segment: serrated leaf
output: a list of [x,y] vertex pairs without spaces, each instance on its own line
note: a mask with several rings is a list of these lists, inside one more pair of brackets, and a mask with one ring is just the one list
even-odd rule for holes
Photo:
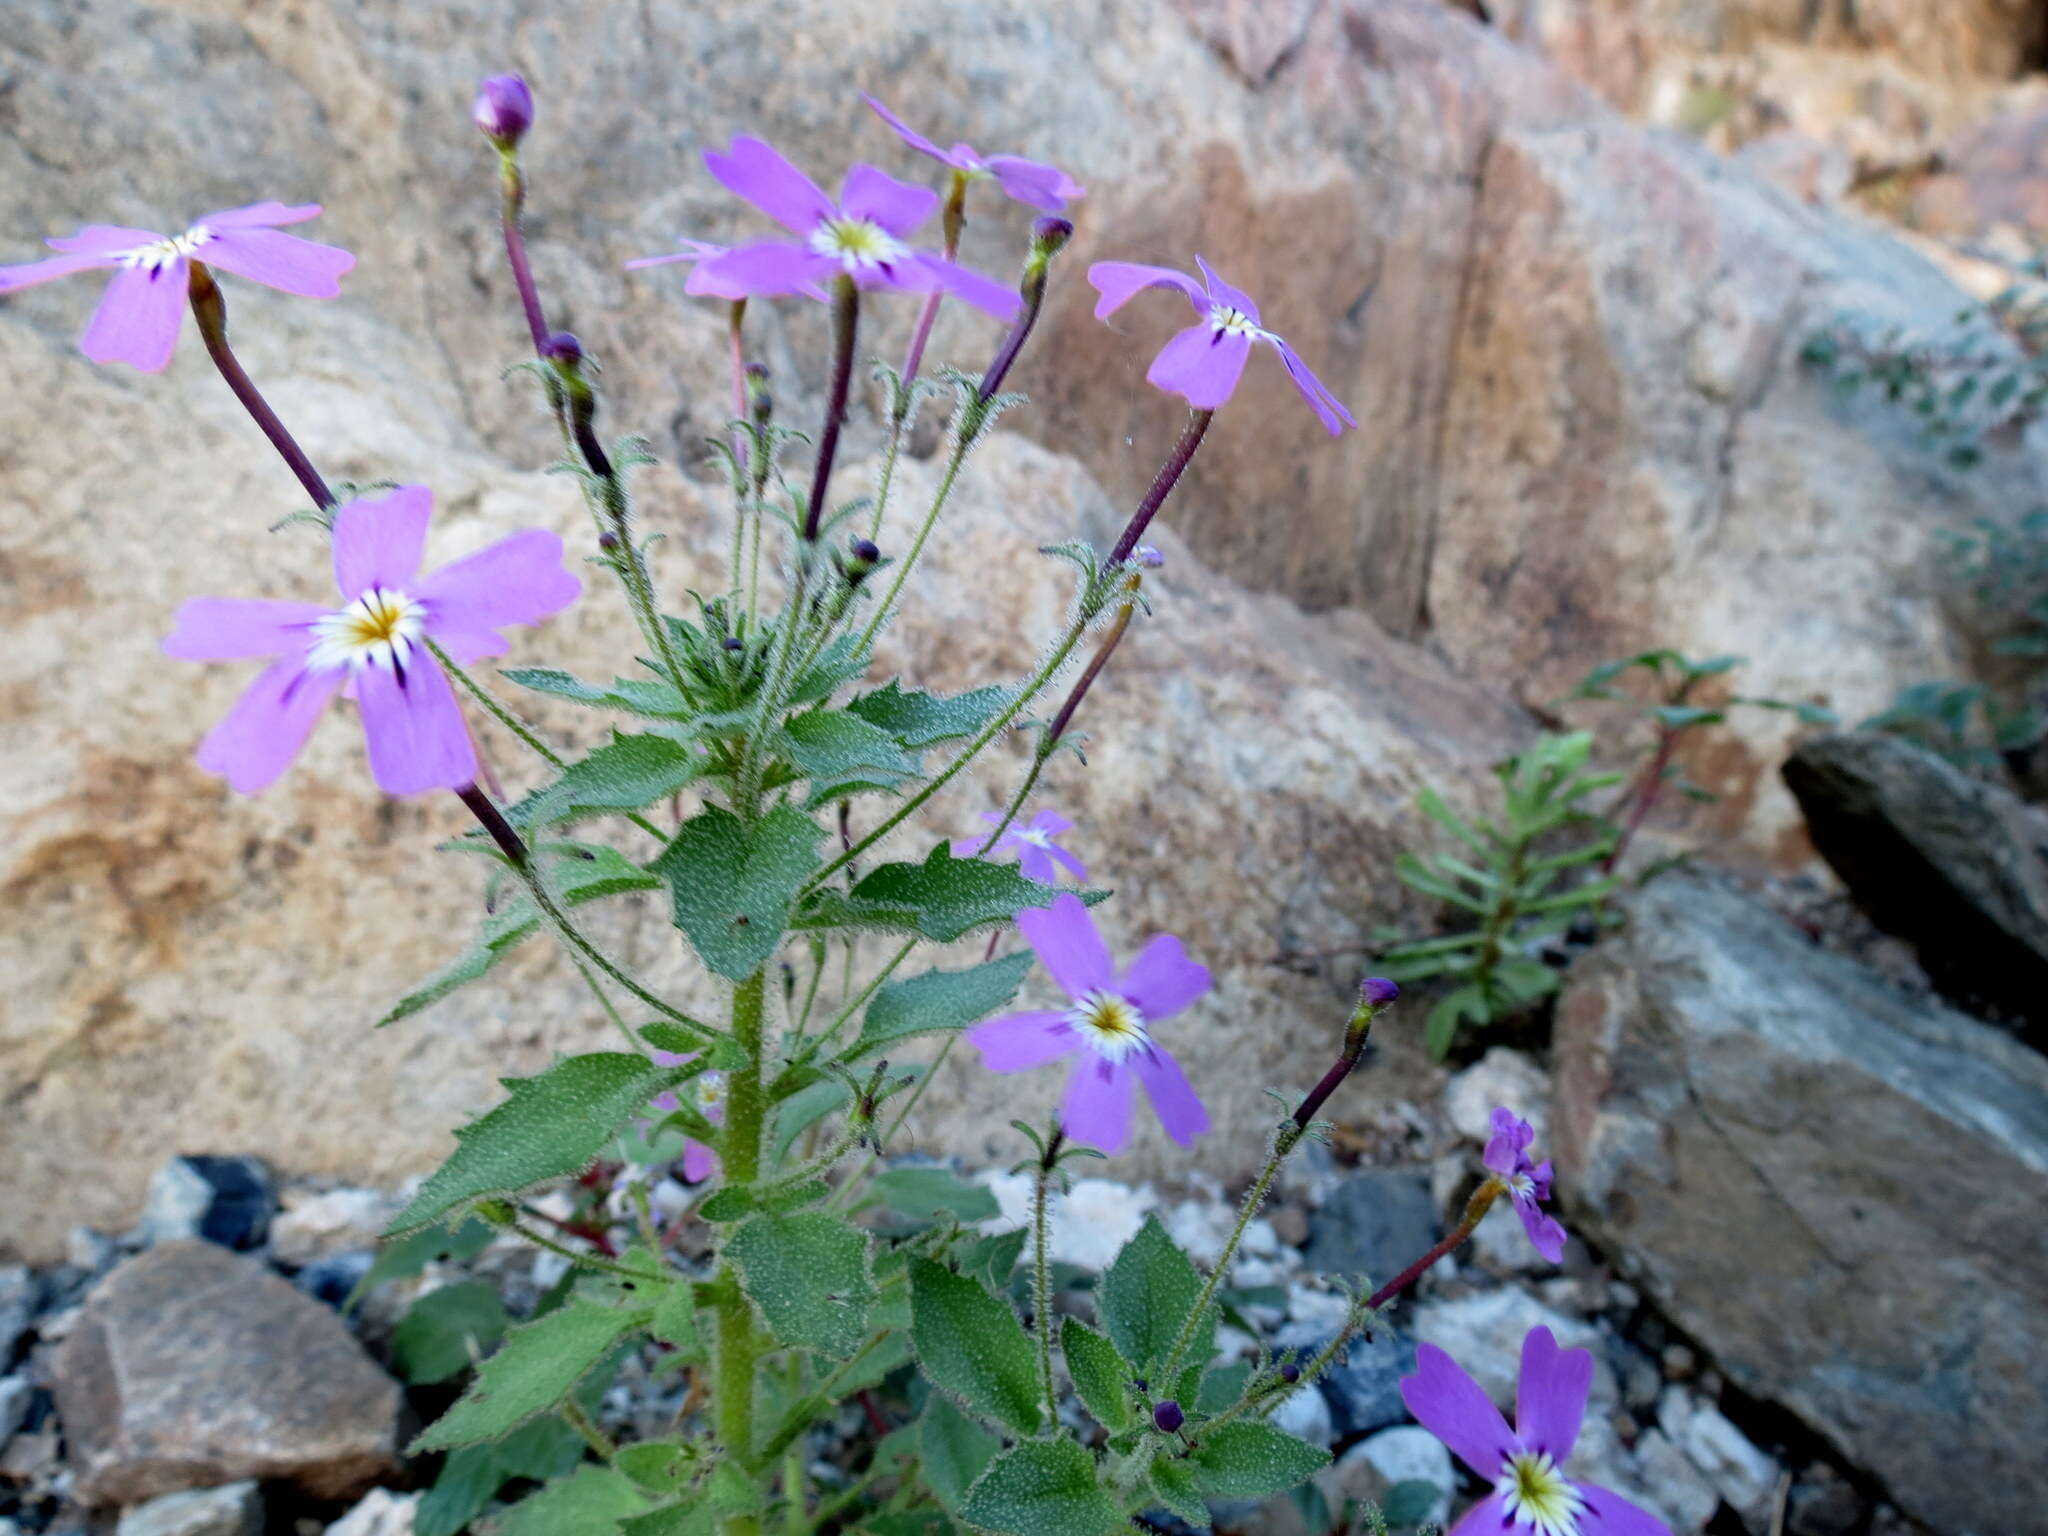
[[612,741],[572,764],[552,783],[527,796],[506,811],[513,825],[528,829],[605,813],[637,810],[667,798],[691,783],[707,769],[705,756],[667,735],[617,733]]
[[778,1341],[842,1359],[855,1353],[867,1335],[867,1312],[875,1297],[865,1235],[837,1217],[817,1211],[786,1215],[760,1214],[741,1223],[726,1242],[724,1253],[739,1272],[743,1288]]
[[[378,1022],[379,1028],[418,1012],[467,983],[480,978],[542,926],[541,916],[522,893],[485,921],[479,940],[452,964],[399,1001]],[[604,845],[562,844],[571,852],[550,862],[546,871],[557,901],[567,908],[615,895],[659,887],[659,878],[629,861],[616,850]]]
[[1328,1451],[1286,1434],[1266,1421],[1240,1418],[1203,1435],[1190,1458],[1200,1490],[1212,1498],[1261,1498],[1285,1491],[1306,1480],[1332,1460]]
[[888,1049],[901,1040],[915,1036],[963,1029],[996,1012],[1011,1001],[1033,962],[1031,951],[1023,950],[962,971],[936,969],[885,984],[867,1006],[859,1038],[845,1056],[850,1061]]
[[843,634],[834,639],[805,670],[791,687],[788,697],[789,704],[799,705],[826,698],[841,685],[858,677],[866,670],[868,656],[859,646],[857,635]]
[[1009,689],[995,685],[952,697],[902,690],[894,679],[882,688],[851,700],[847,711],[885,731],[904,748],[915,750],[946,741],[970,736],[982,729],[1009,702]]
[[986,924],[1008,922],[1018,910],[1049,906],[1061,892],[1023,877],[1014,865],[999,865],[972,858],[955,858],[947,844],[941,841],[922,864],[896,863],[882,865],[860,880],[847,895],[848,906],[873,925],[946,943]]
[[980,1476],[1001,1448],[1002,1440],[961,1412],[946,1395],[934,1391],[928,1399],[919,1430],[920,1476],[946,1509],[957,1513],[970,1485]]
[[963,1519],[978,1528],[1008,1536],[1100,1536],[1125,1524],[1120,1506],[1098,1485],[1094,1460],[1071,1439],[1024,1442],[997,1458],[972,1488],[960,1512]]
[[[1139,1231],[1124,1246],[1097,1285],[1096,1300],[1101,1323],[1134,1374],[1141,1378],[1158,1372],[1200,1293],[1204,1282],[1190,1260],[1174,1244],[1155,1216],[1148,1215]],[[1198,1326],[1186,1359],[1205,1364],[1213,1350],[1214,1310]]]
[[918,766],[889,733],[878,726],[846,710],[814,709],[789,719],[783,729],[782,750],[803,776],[816,781],[877,772],[897,778],[915,773]]
[[670,886],[675,919],[708,967],[730,980],[745,980],[775,951],[788,924],[791,903],[800,887],[821,862],[816,849],[824,828],[785,803],[750,826],[722,807],[712,805],[684,825],[652,867]]
[[462,1398],[415,1440],[408,1454],[449,1449],[495,1439],[529,1419],[554,1409],[625,1333],[645,1323],[648,1314],[573,1299],[561,1307],[509,1332],[499,1350],[485,1361]]
[[502,1338],[511,1321],[494,1286],[480,1282],[469,1282],[441,1287],[416,1299],[391,1335],[392,1367],[406,1382],[417,1385],[445,1381],[465,1371]]
[[649,1333],[657,1340],[673,1346],[676,1352],[687,1358],[696,1354],[701,1346],[696,1323],[697,1301],[694,1284],[685,1278],[672,1283],[655,1306],[647,1326]]
[[659,719],[690,719],[692,709],[671,684],[646,680],[618,679],[607,688],[585,684],[566,671],[550,668],[516,668],[502,671],[499,675],[521,687],[595,707],[608,708]]
[[620,1447],[611,1464],[639,1487],[658,1498],[671,1497],[682,1491],[697,1463],[695,1448],[680,1440],[651,1440]]
[[1036,1354],[1010,1304],[990,1292],[977,1280],[915,1255],[909,1261],[913,1345],[925,1377],[970,1409],[1027,1434],[1035,1432],[1042,1418]]
[[1120,1433],[1133,1424],[1127,1381],[1130,1371],[1109,1339],[1071,1316],[1063,1321],[1061,1336],[1062,1355],[1080,1400],[1093,1418],[1112,1434]]
[[888,1169],[875,1176],[870,1186],[870,1198],[899,1215],[915,1221],[932,1222],[947,1214],[964,1224],[984,1220],[1000,1215],[1000,1205],[985,1185],[964,1180],[950,1168],[909,1166]]
[[683,1076],[687,1069],[657,1067],[644,1057],[619,1053],[594,1053],[565,1059],[534,1078],[502,1080],[510,1095],[507,1101],[455,1132],[459,1147],[425,1183],[413,1201],[390,1225],[387,1236],[401,1235],[424,1226],[477,1199],[512,1194],[550,1179],[575,1175],[589,1167],[624,1122]]
[[1162,1504],[1183,1520],[1200,1529],[1210,1529],[1211,1521],[1207,1506],[1201,1495],[1193,1469],[1185,1459],[1169,1458],[1155,1461],[1150,1472],[1152,1485]]
[[621,1472],[592,1464],[581,1467],[568,1477],[555,1481],[486,1522],[487,1536],[609,1536],[619,1520],[641,1513],[652,1502],[646,1493]]

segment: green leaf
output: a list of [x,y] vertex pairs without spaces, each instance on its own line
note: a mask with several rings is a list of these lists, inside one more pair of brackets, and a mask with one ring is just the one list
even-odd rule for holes
[[1196,1414],[1205,1418],[1220,1414],[1236,1403],[1243,1394],[1253,1372],[1252,1362],[1243,1360],[1211,1369],[1203,1377],[1193,1403]]
[[961,1412],[944,1393],[931,1393],[922,1418],[919,1436],[920,1476],[946,1509],[957,1513],[970,1485],[980,1476],[1001,1448],[1001,1439]]
[[1419,808],[1469,847],[1482,858],[1491,858],[1488,847],[1463,819],[1456,814],[1433,788],[1425,788],[1418,797]]
[[350,1311],[362,1296],[379,1284],[420,1274],[432,1263],[465,1260],[483,1251],[494,1239],[497,1231],[484,1222],[468,1217],[452,1231],[440,1224],[430,1225],[405,1237],[383,1242],[375,1260],[351,1292],[342,1310]]
[[521,687],[579,703],[663,719],[689,719],[694,712],[672,685],[647,680],[617,679],[608,689],[585,684],[569,673],[554,668],[518,668],[503,670],[499,675]]
[[1029,1234],[1025,1228],[1017,1228],[1012,1231],[981,1239],[959,1254],[962,1272],[978,1275],[998,1294],[1006,1292]]
[[433,1486],[424,1493],[414,1512],[413,1536],[455,1536],[480,1515],[503,1485],[516,1478],[544,1482],[566,1474],[583,1460],[588,1445],[564,1419],[550,1416],[535,1420],[496,1442],[460,1448],[448,1456]]
[[850,1098],[846,1083],[839,1078],[827,1078],[812,1083],[791,1095],[777,1107],[773,1135],[775,1165],[780,1165],[798,1136],[821,1119],[846,1104]]
[[1418,891],[1477,914],[1484,915],[1487,910],[1486,903],[1470,894],[1451,881],[1446,879],[1421,858],[1409,853],[1401,853],[1396,860],[1396,874],[1403,882]]
[[495,1439],[529,1419],[554,1409],[625,1333],[645,1324],[648,1314],[571,1299],[567,1304],[511,1331],[498,1351],[485,1361],[462,1398],[415,1440],[408,1454],[449,1449]]
[[696,1448],[681,1440],[652,1440],[621,1447],[613,1459],[613,1465],[641,1488],[658,1497],[672,1496],[682,1491],[697,1466]]
[[482,1198],[512,1194],[550,1179],[575,1175],[589,1167],[627,1118],[644,1111],[649,1100],[679,1080],[687,1068],[659,1068],[642,1056],[606,1052],[567,1058],[533,1079],[502,1079],[511,1096],[506,1102],[456,1131],[458,1149],[425,1183],[414,1200],[392,1223],[386,1235],[399,1236],[438,1220],[451,1211]]
[[1125,1524],[1120,1506],[1098,1485],[1094,1460],[1077,1443],[1063,1439],[1021,1443],[995,1460],[970,1491],[960,1514],[970,1525],[1005,1536],[1100,1536]]
[[866,1236],[841,1219],[818,1211],[786,1215],[758,1214],[736,1227],[723,1250],[739,1272],[744,1290],[778,1341],[842,1359],[852,1355],[866,1339],[868,1310],[876,1295],[869,1268]]
[[995,685],[950,698],[914,691],[903,691],[894,679],[879,690],[857,697],[848,706],[848,711],[883,730],[904,747],[914,750],[948,740],[967,737],[981,730],[1009,701],[1009,690]]
[[416,1299],[394,1331],[391,1342],[392,1366],[404,1380],[415,1385],[445,1381],[467,1370],[502,1338],[511,1321],[494,1286],[481,1281],[444,1286]]
[[986,1018],[1009,1003],[1034,961],[1031,951],[1023,951],[958,972],[937,969],[887,983],[878,991],[865,1012],[860,1036],[844,1058],[850,1061],[893,1047],[896,1042],[918,1035],[959,1030]]
[[1049,906],[1061,892],[1023,877],[1013,864],[998,865],[971,858],[955,858],[946,842],[939,842],[922,864],[896,863],[882,865],[860,880],[847,895],[841,919],[947,943],[987,924],[1008,922],[1018,910]]
[[651,734],[617,734],[612,741],[569,765],[554,782],[523,798],[506,812],[513,825],[528,828],[612,812],[636,810],[665,799],[688,785],[704,772],[708,762],[701,754],[668,736]]
[[1447,1491],[1427,1479],[1408,1479],[1391,1485],[1381,1502],[1382,1516],[1390,1526],[1418,1526],[1429,1520]]
[[821,863],[816,848],[824,828],[786,803],[778,806],[750,827],[721,806],[710,806],[683,826],[652,867],[670,886],[676,924],[683,929],[708,967],[730,980],[745,980],[776,950],[789,920],[791,902],[800,886]]
[[643,1512],[651,1501],[646,1494],[621,1472],[592,1464],[581,1467],[569,1477],[553,1482],[487,1522],[488,1536],[610,1536],[619,1520]]
[[647,1328],[655,1339],[674,1347],[675,1351],[687,1359],[697,1354],[701,1348],[696,1322],[697,1301],[694,1284],[686,1279],[671,1283],[655,1307]]
[[1171,1458],[1155,1461],[1150,1471],[1152,1485],[1162,1504],[1185,1521],[1200,1529],[1210,1529],[1211,1521],[1207,1506],[1201,1495],[1193,1468],[1186,1459]]
[[[1137,1377],[1156,1375],[1202,1289],[1203,1281],[1190,1260],[1173,1243],[1155,1216],[1147,1216],[1139,1232],[1126,1243],[1097,1286],[1096,1299],[1102,1325]],[[1215,1319],[1213,1310],[1197,1329],[1187,1357],[1200,1365],[1211,1354]]]
[[858,677],[867,669],[868,657],[853,634],[842,634],[833,640],[819,655],[792,686],[788,698],[790,704],[799,705],[826,698],[842,684]]
[[947,1214],[963,1223],[980,1221],[1000,1215],[1000,1205],[985,1185],[968,1182],[946,1167],[909,1166],[889,1169],[875,1176],[870,1187],[872,1198],[899,1215],[920,1222],[932,1222]]
[[979,1281],[916,1255],[909,1261],[913,1345],[925,1377],[967,1407],[1026,1434],[1035,1432],[1042,1418],[1035,1352],[1009,1302],[992,1295]]
[[909,776],[919,768],[916,759],[906,754],[887,731],[845,710],[814,709],[789,720],[783,728],[782,751],[805,777],[813,780],[839,778],[851,773],[878,770],[890,776]]
[[1128,1390],[1130,1371],[1109,1339],[1070,1316],[1063,1321],[1061,1337],[1062,1354],[1077,1393],[1090,1414],[1113,1435],[1132,1427],[1133,1419]]
[[1458,988],[1440,1000],[1428,1013],[1425,1026],[1425,1045],[1432,1058],[1441,1061],[1447,1056],[1455,1039],[1460,1022],[1468,1018],[1477,1025],[1491,1022],[1484,988],[1475,983],[1469,983]]
[[[395,1004],[378,1023],[378,1028],[414,1014],[469,982],[478,979],[542,926],[542,918],[522,893],[486,921],[478,941],[456,961]],[[555,897],[566,908],[613,895],[658,887],[661,881],[608,846],[566,843],[551,846],[568,852],[549,861],[544,875],[553,883]]]
[[1213,1498],[1261,1498],[1284,1491],[1306,1480],[1330,1462],[1330,1452],[1286,1434],[1267,1422],[1240,1418],[1204,1434],[1191,1457],[1201,1492]]
[[1666,705],[1657,707],[1650,712],[1667,729],[1677,731],[1704,724],[1720,723],[1726,718],[1721,711],[1691,706]]

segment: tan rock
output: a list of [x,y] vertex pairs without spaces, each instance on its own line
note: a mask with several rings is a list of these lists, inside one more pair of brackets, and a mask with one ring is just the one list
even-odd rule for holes
[[54,1389],[80,1497],[88,1503],[132,1503],[170,1493],[251,1479],[290,1482],[315,1499],[346,1499],[395,1468],[399,1387],[372,1362],[333,1312],[304,1296],[256,1262],[204,1241],[178,1240],[155,1247],[118,1268],[95,1290],[54,1360]]

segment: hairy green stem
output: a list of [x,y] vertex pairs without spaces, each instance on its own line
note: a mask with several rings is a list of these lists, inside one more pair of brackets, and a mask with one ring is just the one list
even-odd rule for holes
[[887,619],[950,496],[974,437],[964,417],[956,428],[954,448],[933,499],[909,549],[898,563],[889,588],[861,637],[861,645],[864,650],[871,647],[875,637]]
[[[758,970],[734,988],[729,1028],[745,1060],[727,1079],[726,1125],[720,1141],[726,1187],[746,1189],[759,1179],[766,1104],[761,1075],[765,1013],[766,971]],[[756,1466],[752,1437],[756,1369],[763,1346],[755,1327],[751,1305],[741,1290],[737,1275],[728,1263],[721,1269],[721,1290],[716,1312],[715,1380],[717,1432],[728,1456],[744,1469]],[[757,1531],[758,1523],[748,1518],[727,1525],[728,1533]]]
[[1037,1170],[1034,1192],[1034,1320],[1041,1386],[1049,1426],[1058,1424],[1057,1400],[1052,1369],[1052,1300],[1048,1243],[1048,1204],[1060,1133],[1055,1131]]
[[1272,1153],[1242,1201],[1236,1223],[1218,1260],[1212,1268],[1203,1288],[1177,1335],[1159,1375],[1169,1382],[1175,1379],[1176,1370],[1220,1284],[1227,1273],[1249,1225],[1263,1205],[1281,1164],[1303,1137],[1300,1128],[1287,1121],[1274,1133]]
[[564,1417],[600,1458],[608,1462],[616,1456],[617,1447],[590,1418],[572,1394],[563,1401],[561,1411]]
[[700,1035],[719,1036],[722,1031],[693,1018],[656,995],[604,955],[573,924],[548,890],[539,872],[530,860],[518,866],[533,900],[560,940],[628,993],[673,1021]]

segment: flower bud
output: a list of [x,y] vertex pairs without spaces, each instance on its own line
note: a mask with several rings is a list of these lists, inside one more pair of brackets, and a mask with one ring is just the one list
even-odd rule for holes
[[729,652],[736,652],[744,649],[744,641],[734,636],[727,636],[721,643],[723,649]]
[[1074,225],[1067,219],[1047,216],[1035,220],[1032,229],[1032,240],[1034,251],[1042,251],[1048,256],[1057,253],[1073,237]]
[[865,538],[857,538],[852,541],[847,554],[840,562],[841,570],[850,586],[858,586],[881,562],[881,551],[875,543]]
[[1165,559],[1163,553],[1154,546],[1140,545],[1133,552],[1133,558],[1136,564],[1146,569],[1158,569],[1164,567]]
[[1176,1433],[1186,1420],[1179,1403],[1171,1399],[1164,1399],[1155,1405],[1152,1416],[1154,1427],[1164,1433]]
[[1366,1004],[1376,1009],[1388,1006],[1400,996],[1400,987],[1389,979],[1377,977],[1366,977],[1359,985],[1360,996]]
[[1281,1366],[1279,1374],[1282,1381],[1290,1385],[1299,1381],[1302,1373],[1299,1365],[1291,1360]]
[[584,355],[579,339],[572,333],[565,331],[556,331],[549,334],[543,342],[542,351],[547,358],[573,364],[582,362]]
[[599,548],[608,551],[614,550],[619,547],[620,541],[616,533],[608,529],[599,532],[598,542]]
[[531,126],[534,119],[534,103],[530,90],[522,76],[516,73],[488,77],[480,84],[471,115],[479,128],[501,151],[515,146]]

